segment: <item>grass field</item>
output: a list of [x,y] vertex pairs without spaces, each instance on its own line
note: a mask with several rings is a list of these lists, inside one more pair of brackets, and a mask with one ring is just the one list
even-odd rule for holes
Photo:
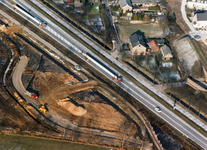
[[128,42],[128,40],[131,35],[132,34],[138,31],[138,30],[142,32],[143,35],[144,33],[145,38],[151,37],[149,38],[158,37],[162,37],[163,35],[163,30],[161,28],[157,27],[150,23],[146,24],[147,23],[139,24],[132,24],[128,21],[121,21],[116,25],[118,33],[123,43],[124,42]]
[[99,9],[98,3],[93,3],[93,6],[91,10],[88,14],[100,14]]
[[52,140],[42,139],[40,138],[26,137],[11,135],[0,135],[0,149],[7,150],[11,149],[11,150],[15,149],[15,150],[19,149],[17,150],[67,150],[65,149],[72,150],[109,150],[110,148],[101,147],[89,145],[74,143],[65,142],[61,141]]

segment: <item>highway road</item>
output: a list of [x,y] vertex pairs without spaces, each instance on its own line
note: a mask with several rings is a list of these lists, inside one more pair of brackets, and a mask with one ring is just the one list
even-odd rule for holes
[[[122,83],[118,84],[121,88],[127,92],[144,105],[150,110],[155,113],[161,118],[171,125],[173,127],[179,131],[184,135],[199,145],[204,149],[207,149],[207,138],[193,128],[180,118],[150,96],[144,91],[136,86],[136,85],[123,76],[122,81]],[[35,14],[44,20],[49,24],[46,28],[41,30],[53,38],[67,48],[78,56],[83,59],[83,56],[77,51],[80,50],[84,52],[88,52],[101,61],[113,70],[115,70],[101,60],[91,52],[84,46],[74,39],[69,35],[62,30],[49,20],[40,14],[36,12],[35,11],[32,7],[27,5],[26,7],[31,10],[32,10],[34,14]],[[108,78],[112,80],[112,77],[106,72],[99,67],[94,64],[90,61],[85,61],[88,63],[98,71],[104,75]],[[162,113],[158,113],[153,109],[157,106],[158,106],[162,109]],[[11,5],[4,1],[4,4],[11,8]],[[27,20],[36,25],[38,25],[32,21],[33,20]],[[28,18],[22,14],[19,15],[21,15],[26,18]]]

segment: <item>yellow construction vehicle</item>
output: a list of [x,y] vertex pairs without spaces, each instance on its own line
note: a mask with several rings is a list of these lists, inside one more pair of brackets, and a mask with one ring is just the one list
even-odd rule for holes
[[48,112],[48,111],[44,105],[40,105],[39,108],[40,111],[44,113],[44,114]]

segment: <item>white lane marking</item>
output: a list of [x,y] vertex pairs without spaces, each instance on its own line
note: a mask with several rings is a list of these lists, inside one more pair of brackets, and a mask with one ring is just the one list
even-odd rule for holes
[[[130,89],[128,86],[124,84],[126,86],[136,94],[137,93],[133,91],[135,90]],[[49,32],[51,28],[48,28]],[[55,31],[53,34],[57,35],[56,34]],[[139,95],[139,96],[143,98],[143,97]],[[148,101],[144,101],[147,102],[148,104]],[[147,107],[149,108],[148,105]],[[123,89],[123,88],[122,87],[122,89]],[[125,89],[124,88],[124,90],[125,90]],[[134,97],[134,96],[133,95],[133,97]],[[135,97],[135,99],[136,99],[136,98]],[[150,104],[150,103],[149,102],[149,104]],[[168,121],[167,120],[167,122],[168,122]]]
[[[182,126],[173,120],[174,119],[169,118],[169,116],[164,113],[162,114],[164,115],[170,120],[176,124],[182,128],[180,129],[183,129],[189,133],[191,134],[193,134],[184,128],[182,127],[184,126]],[[139,96],[140,97],[144,100],[145,100],[142,96],[137,94],[132,88],[131,90],[127,85],[123,83],[121,83],[127,87],[132,91],[136,94],[135,95]],[[205,143],[199,139],[197,137],[192,135],[192,137],[196,137],[196,140],[197,138],[199,142],[200,141],[205,145],[207,144]],[[160,115],[157,114],[157,113],[155,113],[166,121],[166,122],[171,123],[165,119],[165,118]],[[147,101],[144,101],[146,102],[154,108],[154,105],[153,105]],[[185,135],[188,137],[188,135],[187,135],[181,131],[180,131],[181,130],[176,127],[177,129],[178,130]],[[136,100],[137,98],[132,95]],[[147,106],[150,110],[151,108]],[[146,105],[144,103],[142,104]],[[125,88],[124,90],[126,91]],[[193,131],[196,132],[198,131]],[[154,110],[153,111],[154,113]]]

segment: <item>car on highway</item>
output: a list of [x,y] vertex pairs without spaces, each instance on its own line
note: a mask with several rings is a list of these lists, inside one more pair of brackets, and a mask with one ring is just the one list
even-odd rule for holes
[[159,113],[163,112],[162,111],[160,107],[155,107],[155,111]]
[[75,69],[79,71],[81,70],[81,66],[77,65],[75,65]]
[[202,37],[199,35],[195,35],[194,38],[196,39],[200,39]]

